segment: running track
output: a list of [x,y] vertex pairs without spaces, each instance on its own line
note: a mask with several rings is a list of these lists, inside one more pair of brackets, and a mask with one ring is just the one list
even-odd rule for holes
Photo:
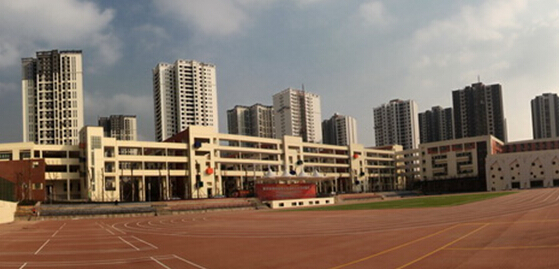
[[0,268],[209,268],[448,268],[559,268],[559,188],[524,191],[490,200],[454,207],[418,209],[312,212],[240,211],[204,213],[151,217],[20,222],[0,226]]

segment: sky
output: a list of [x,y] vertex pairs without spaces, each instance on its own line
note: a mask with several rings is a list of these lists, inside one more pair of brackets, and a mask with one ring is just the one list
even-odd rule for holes
[[0,2],[0,143],[22,142],[21,95],[21,58],[35,57],[38,50],[83,50],[85,125],[97,125],[97,117],[121,114],[137,115],[139,140],[153,141],[155,136],[153,118],[152,69],[160,62],[172,63],[179,59],[195,60],[216,65],[220,133],[227,133],[226,111],[237,105],[272,104],[272,95],[290,87],[299,88],[320,95],[323,121],[338,113],[356,118],[359,144],[374,146],[373,109],[393,99],[414,100],[422,113],[434,106],[452,107],[451,92],[480,81],[487,85],[498,83],[502,85],[509,141],[532,139],[530,100],[544,93],[556,93],[559,88],[559,0],[450,1],[376,0],[137,0],[108,1],[64,0],[19,0]]

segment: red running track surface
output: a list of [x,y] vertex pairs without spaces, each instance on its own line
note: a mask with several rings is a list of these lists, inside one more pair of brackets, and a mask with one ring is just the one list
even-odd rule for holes
[[0,225],[0,268],[224,268],[559,268],[559,198],[559,187],[525,191],[489,200],[453,207],[413,209],[303,212],[275,211],[234,211],[150,217],[22,222]]

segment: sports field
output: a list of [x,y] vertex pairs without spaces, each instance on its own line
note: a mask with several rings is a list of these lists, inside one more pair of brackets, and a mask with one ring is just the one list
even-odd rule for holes
[[235,211],[151,217],[20,222],[0,226],[0,268],[559,268],[559,198],[559,188],[526,190],[509,195],[462,205],[446,207],[400,209],[329,211]]

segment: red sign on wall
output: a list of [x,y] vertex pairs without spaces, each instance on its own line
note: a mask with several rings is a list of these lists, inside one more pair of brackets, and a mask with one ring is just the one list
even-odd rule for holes
[[299,184],[255,184],[255,193],[258,198],[263,201],[280,200],[292,199],[311,198],[316,198],[316,184],[310,183],[303,183]]

